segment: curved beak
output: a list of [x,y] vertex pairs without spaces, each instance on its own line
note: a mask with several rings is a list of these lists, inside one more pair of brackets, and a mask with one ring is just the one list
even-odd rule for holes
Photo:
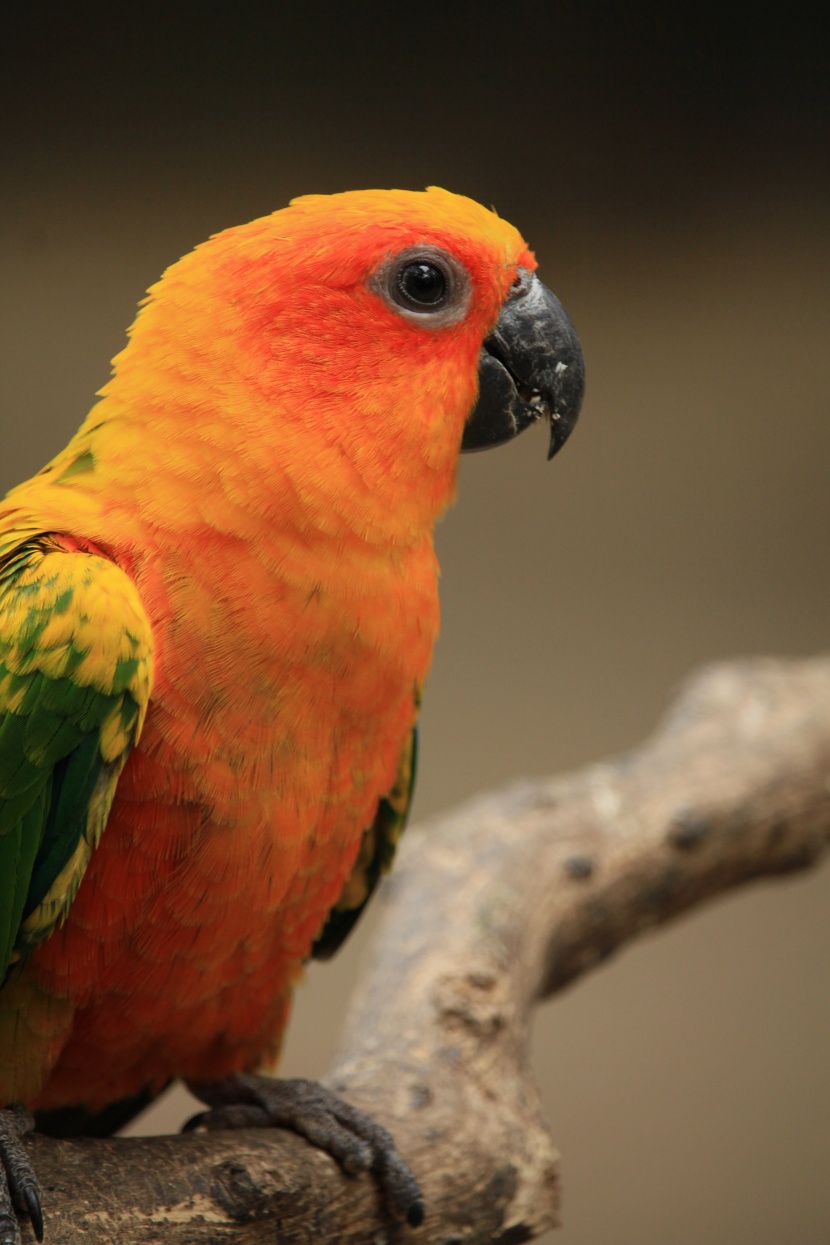
[[479,361],[479,398],[466,423],[461,444],[462,451],[485,449],[508,441],[541,418],[550,419],[551,431],[549,459],[562,447],[577,421],[584,390],[584,362],[578,335],[560,302],[533,273],[520,269],[518,282],[513,286],[496,323],[483,344]]

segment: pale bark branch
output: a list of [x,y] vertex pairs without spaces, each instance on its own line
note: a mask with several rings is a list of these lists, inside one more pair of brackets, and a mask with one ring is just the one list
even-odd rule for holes
[[35,1136],[29,1144],[45,1189],[48,1245],[90,1240],[197,1242],[453,1242],[529,1240],[558,1221],[558,1161],[528,1068],[528,1025],[533,1004],[578,977],[641,931],[750,879],[784,873],[814,865],[830,841],[830,659],[798,662],[759,660],[715,667],[694,678],[656,735],[636,752],[560,779],[530,782],[479,799],[406,835],[396,870],[383,889],[384,925],[353,1005],[328,1082],[389,1127],[423,1185],[428,1221],[418,1230],[391,1227],[370,1178],[346,1179],[329,1159],[298,1139],[278,1132],[130,1140],[57,1142]]

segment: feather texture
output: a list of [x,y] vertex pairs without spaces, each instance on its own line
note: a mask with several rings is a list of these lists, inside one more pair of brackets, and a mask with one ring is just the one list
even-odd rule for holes
[[0,562],[0,922],[0,975],[54,929],[66,916],[106,824],[119,773],[140,730],[150,693],[152,658],[150,628],[133,584],[124,573],[104,558],[62,549],[57,537],[46,535],[6,550]]
[[[0,990],[0,1102],[20,1099],[35,1108],[100,1112],[110,1104],[159,1091],[173,1075],[209,1080],[275,1059],[295,984],[310,953],[330,953],[350,929],[391,858],[411,800],[416,709],[439,625],[433,524],[453,498],[462,429],[477,395],[478,352],[518,272],[536,265],[516,229],[470,200],[434,189],[424,193],[371,191],[302,199],[266,218],[220,233],[172,266],[149,292],[95,407],[65,450],[0,505],[0,969],[12,965]],[[377,272],[405,247],[441,247],[468,282],[462,315],[439,329],[405,316],[378,294]]]

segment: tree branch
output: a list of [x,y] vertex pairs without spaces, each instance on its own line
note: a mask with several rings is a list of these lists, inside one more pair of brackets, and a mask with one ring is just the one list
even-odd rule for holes
[[696,676],[653,738],[634,753],[560,779],[526,783],[479,799],[406,835],[396,870],[384,888],[385,924],[354,1004],[328,1082],[393,1130],[400,1149],[423,1183],[428,1221],[416,1232],[388,1224],[371,1179],[343,1177],[331,1160],[295,1137],[275,1132],[128,1140],[55,1142],[38,1136],[28,1142],[45,1190],[49,1245],[92,1239],[131,1242],[393,1242],[527,1241],[556,1223],[559,1198],[557,1159],[528,1069],[528,1025],[533,1004],[576,978],[639,933],[743,882],[807,867],[818,861],[830,838],[830,659],[798,662],[759,660],[715,667]]

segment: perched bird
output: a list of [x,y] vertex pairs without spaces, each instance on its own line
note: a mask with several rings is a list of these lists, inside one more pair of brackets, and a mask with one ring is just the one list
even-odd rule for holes
[[34,1111],[40,1127],[59,1133],[113,1131],[179,1076],[210,1106],[207,1125],[231,1123],[240,1102],[264,1122],[288,1123],[345,1162],[379,1170],[395,1214],[419,1219],[418,1188],[384,1130],[321,1087],[253,1075],[277,1056],[294,987],[309,956],[336,950],[391,860],[412,793],[415,718],[439,623],[433,526],[454,496],[459,451],[500,444],[544,416],[551,421],[551,454],[564,442],[578,414],[584,378],[579,340],[560,304],[535,276],[535,259],[514,227],[473,201],[433,187],[426,192],[374,191],[303,197],[267,217],[221,232],[170,267],[146,297],[99,400],[65,450],[0,503],[0,1108],[0,1242],[17,1240],[16,1206],[42,1235],[39,1189],[18,1139]]

